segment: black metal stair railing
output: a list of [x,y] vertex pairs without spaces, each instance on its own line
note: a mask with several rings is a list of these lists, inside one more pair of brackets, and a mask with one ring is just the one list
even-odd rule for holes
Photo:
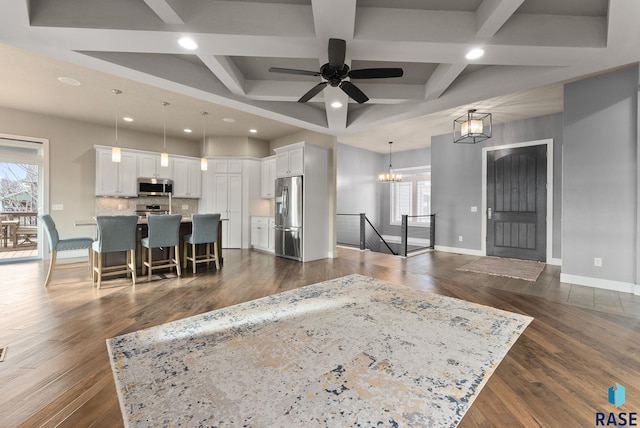
[[428,249],[433,249],[435,242],[435,215],[417,216],[402,215],[402,221],[400,242],[391,243],[384,239],[364,213],[358,214],[337,214],[336,224],[337,244],[354,247],[361,249],[396,255],[405,256]]

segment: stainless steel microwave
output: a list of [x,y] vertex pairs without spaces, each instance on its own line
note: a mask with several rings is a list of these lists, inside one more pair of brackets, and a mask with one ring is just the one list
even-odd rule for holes
[[160,196],[169,195],[173,193],[173,180],[169,179],[155,178],[140,177],[137,181],[138,196]]

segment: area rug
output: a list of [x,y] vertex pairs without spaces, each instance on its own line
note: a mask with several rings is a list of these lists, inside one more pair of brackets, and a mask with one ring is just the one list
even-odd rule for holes
[[359,275],[350,275],[106,340],[125,426],[141,427],[176,426],[210,427],[283,427],[410,426],[453,427],[457,425],[495,369],[532,318]]
[[538,277],[545,267],[545,263],[540,262],[487,256],[483,257],[466,264],[456,270],[467,271],[478,273],[482,273],[497,276],[503,276],[513,278],[522,279],[528,281],[536,281]]

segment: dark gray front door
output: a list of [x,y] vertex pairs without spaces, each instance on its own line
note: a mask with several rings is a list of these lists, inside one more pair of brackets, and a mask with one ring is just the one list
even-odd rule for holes
[[547,171],[546,144],[528,147],[504,149],[487,152],[487,255],[541,261],[546,261],[546,181]]

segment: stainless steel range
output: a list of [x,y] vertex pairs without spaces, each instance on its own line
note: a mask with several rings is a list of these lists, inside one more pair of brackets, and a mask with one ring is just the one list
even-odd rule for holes
[[136,204],[136,208],[135,212],[140,218],[144,218],[149,215],[158,214],[170,214],[170,206],[167,204]]

